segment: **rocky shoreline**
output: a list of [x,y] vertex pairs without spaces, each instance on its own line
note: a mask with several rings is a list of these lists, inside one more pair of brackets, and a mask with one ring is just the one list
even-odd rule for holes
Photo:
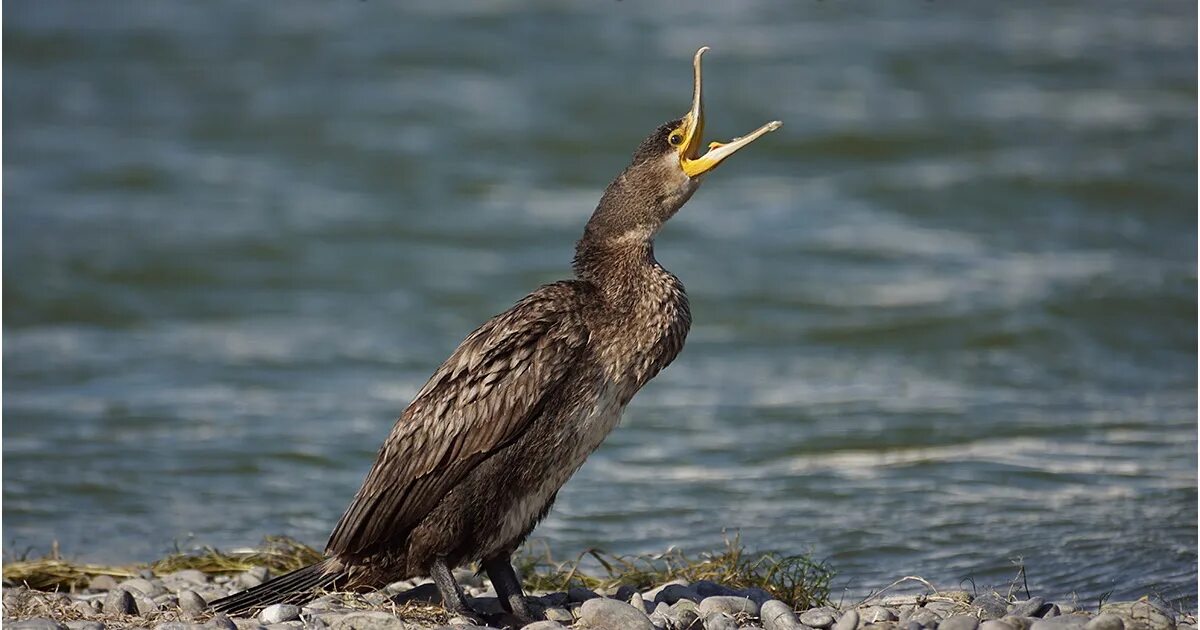
[[406,630],[506,628],[541,630],[572,628],[619,630],[896,630],[1196,630],[1196,617],[1147,598],[1132,602],[1105,602],[1098,611],[1073,602],[1020,599],[993,592],[939,591],[925,582],[925,594],[886,596],[886,591],[863,601],[798,610],[758,588],[734,589],[713,582],[676,580],[642,592],[625,584],[596,592],[579,586],[563,592],[533,592],[532,605],[546,619],[524,626],[503,612],[487,580],[464,569],[455,573],[484,619],[453,618],[438,606],[437,591],[428,581],[404,581],[369,594],[329,593],[303,606],[273,605],[253,617],[241,618],[210,614],[205,603],[267,580],[268,569],[257,568],[236,575],[211,576],[194,568],[158,575],[149,570],[121,582],[109,575],[94,576],[87,587],[71,593],[37,591],[19,585],[3,588],[3,627],[9,630],[111,630],[139,628],[158,630]]

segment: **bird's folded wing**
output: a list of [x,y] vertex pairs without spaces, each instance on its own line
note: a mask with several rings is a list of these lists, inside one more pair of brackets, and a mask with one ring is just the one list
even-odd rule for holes
[[542,287],[473,332],[439,368],[394,425],[364,483],[332,533],[325,553],[368,556],[399,542],[466,474],[491,454],[515,440],[553,392],[567,378],[585,350],[589,334],[579,314],[584,288],[574,282],[562,282]]

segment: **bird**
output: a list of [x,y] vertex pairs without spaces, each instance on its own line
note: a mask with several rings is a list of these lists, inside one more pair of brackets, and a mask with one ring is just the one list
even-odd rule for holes
[[625,407],[639,390],[675,359],[682,349],[691,323],[690,306],[681,281],[656,261],[653,244],[660,229],[689,200],[707,175],[733,154],[783,124],[775,120],[727,143],[713,142],[700,154],[704,124],[701,59],[709,47],[702,47],[693,55],[693,98],[687,114],[658,126],[636,149],[628,166],[606,187],[575,248],[573,278],[543,285],[469,334],[423,386],[392,427],[364,481],[333,530],[320,561],[211,603],[213,611],[239,615],[276,603],[304,604],[322,590],[368,590],[413,577],[431,577],[448,612],[478,618],[451,572],[458,567],[477,562],[490,579],[504,610],[523,621],[536,618],[510,561],[513,553],[549,511],[559,490],[617,425]]

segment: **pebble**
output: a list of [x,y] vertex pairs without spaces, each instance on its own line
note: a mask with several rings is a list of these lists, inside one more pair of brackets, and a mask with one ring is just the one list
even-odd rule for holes
[[95,591],[108,591],[117,588],[118,584],[115,578],[110,575],[97,575],[90,579],[87,589]]
[[570,587],[567,592],[567,597],[569,602],[583,602],[600,597],[599,595],[590,589],[583,587]]
[[181,590],[178,595],[178,606],[182,612],[190,614],[196,614],[203,613],[207,608],[207,603],[200,595],[193,591],[189,590]]
[[131,578],[121,582],[118,586],[127,590],[139,592],[148,597],[153,598],[164,594],[168,591],[161,584],[153,582],[147,579],[139,577],[140,578]]
[[[738,630],[738,624],[732,616],[722,612],[713,612],[703,617],[702,623],[704,630]],[[706,599],[712,599],[711,597]]]
[[299,619],[301,611],[299,607],[291,604],[273,604],[263,609],[258,616],[259,621],[265,625],[275,624]]
[[612,599],[602,598],[595,598],[584,602],[580,609],[580,621],[583,626],[600,629],[645,630],[653,630],[653,625],[644,611],[639,611],[629,604]]
[[971,615],[960,614],[950,616],[938,624],[938,630],[977,630],[980,625],[979,619]]
[[889,609],[882,606],[872,606],[862,610],[860,614],[864,623],[868,624],[891,621],[898,621],[898,615]]
[[[1195,614],[1184,614],[1153,598],[1105,604],[1099,615],[1076,602],[1048,602],[1040,596],[1010,603],[992,591],[972,599],[966,591],[942,591],[931,602],[908,595],[887,596],[859,609],[821,606],[799,612],[760,588],[735,589],[710,580],[677,580],[642,591],[629,584],[614,584],[598,592],[578,586],[565,592],[533,592],[530,599],[536,611],[544,611],[544,620],[525,626],[529,630],[563,630],[567,628],[606,630],[993,630],[1196,630]],[[4,588],[5,630],[106,630],[106,625],[137,630],[430,630],[439,624],[396,616],[393,603],[440,604],[436,587],[428,580],[403,580],[350,600],[343,594],[328,594],[301,607],[276,603],[251,618],[215,614],[204,626],[188,621],[208,618],[207,602],[269,577],[264,568],[231,576],[211,577],[191,569],[158,576],[145,572],[119,582],[112,576],[97,576],[88,581],[88,588],[74,593],[46,593],[19,586]],[[456,572],[473,604],[494,628],[521,628],[512,614],[505,613],[488,581],[467,570]],[[477,619],[455,618],[443,627],[464,630],[484,628]],[[143,615],[143,620],[129,619],[129,615]]]
[[673,585],[678,586],[689,586],[690,583],[684,579],[676,579],[658,586],[642,593],[643,597],[646,601],[655,601],[659,593],[663,590]]
[[224,613],[217,613],[210,619],[206,625],[209,628],[215,628],[218,630],[236,630],[237,628],[236,624]]
[[682,628],[690,628],[698,620],[700,616],[697,610],[698,606],[694,601],[684,599],[676,602],[670,605],[664,615],[666,619],[673,627]]
[[5,621],[4,627],[13,630],[67,630],[67,627],[49,618],[31,618],[21,621]]
[[269,571],[264,567],[254,567],[237,576],[237,580],[242,588],[249,588],[260,585],[266,581],[269,576]]
[[834,624],[834,618],[829,609],[823,608],[819,608],[806,611],[799,616],[799,622],[812,628],[828,628]]
[[1033,597],[1028,600],[1017,602],[1009,609],[1008,615],[1015,617],[1040,617],[1043,607],[1045,603],[1043,598],[1039,597]]
[[[803,630],[803,626],[790,606],[780,600],[769,600],[760,606],[760,618],[766,630]],[[857,624],[857,615],[855,615],[855,627]]]
[[138,614],[138,607],[131,593],[123,589],[109,590],[109,592],[104,601],[103,606],[103,611],[108,614],[127,615],[134,615]]
[[1112,613],[1102,613],[1091,619],[1085,626],[1085,630],[1124,630],[1124,623],[1121,617]]
[[1080,615],[1065,615],[1047,619],[1038,619],[1031,625],[1030,630],[1064,630],[1076,628],[1084,628],[1088,622],[1088,618]]
[[380,611],[364,611],[350,613],[340,617],[331,624],[332,630],[412,630],[413,626],[389,613]]
[[855,630],[858,626],[860,617],[858,611],[852,609],[845,612],[835,625],[833,630]]
[[698,603],[703,599],[691,587],[677,584],[668,584],[660,591],[656,595],[651,601],[662,602],[671,605],[681,600],[686,600]]
[[549,621],[553,621],[568,625],[574,622],[574,618],[570,611],[564,608],[558,607],[551,607],[545,609],[543,616]]
[[981,619],[986,620],[998,619],[1008,614],[1008,606],[1006,602],[995,594],[990,593],[986,593],[975,598],[971,601],[971,605],[981,610]]
[[105,630],[105,625],[102,623],[97,621],[81,620],[76,620],[74,621],[68,621],[65,625],[71,630]]
[[701,601],[697,609],[698,613],[702,618],[714,613],[723,613],[732,616],[740,615],[757,616],[759,612],[759,606],[749,598],[737,596],[710,596]]

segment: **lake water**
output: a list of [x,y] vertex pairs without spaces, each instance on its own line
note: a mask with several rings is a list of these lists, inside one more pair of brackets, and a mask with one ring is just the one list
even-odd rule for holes
[[859,594],[914,573],[944,586],[1007,586],[1022,561],[1034,594],[1095,600],[1153,594],[1195,609],[1197,573],[1197,389],[1196,4],[1192,2],[743,2],[735,3],[362,1],[91,3],[34,0],[4,4],[3,545],[6,555],[45,551],[55,539],[69,557],[116,562],[146,561],[174,548],[244,546],[283,532],[319,547],[358,486],[389,426],[430,373],[469,331],[540,284],[569,275],[573,244],[604,187],[654,126],[687,111],[693,50],[712,45],[706,60],[708,136],[725,140],[778,117],[787,125],[722,166],[658,238],[657,256],[687,284],[695,322],[684,353],[634,400],[621,426],[568,484],[535,536],[563,559],[594,545],[618,553],[715,549],[728,527],[751,549],[811,554],[836,568],[835,596]]

